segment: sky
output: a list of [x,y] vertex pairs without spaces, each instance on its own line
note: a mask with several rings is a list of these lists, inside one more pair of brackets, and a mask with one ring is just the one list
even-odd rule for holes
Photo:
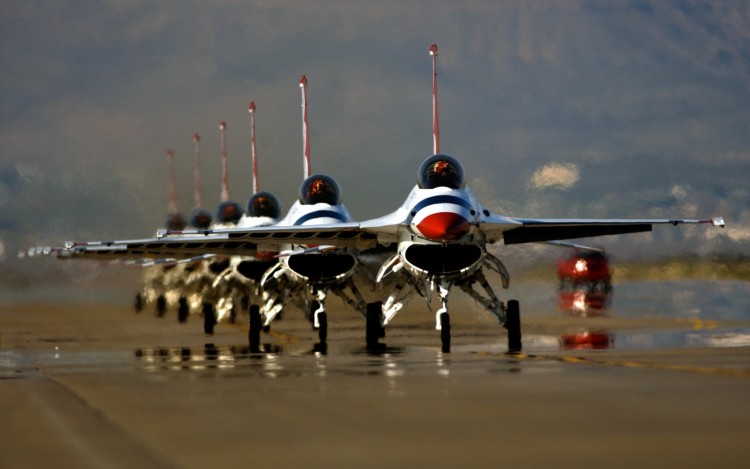
[[658,227],[654,233],[595,240],[621,257],[673,253],[748,253],[750,236],[750,3],[738,1],[410,1],[353,2],[349,1],[12,1],[0,1],[0,265],[19,262],[15,252],[32,245],[60,245],[63,241],[148,238],[164,223],[168,212],[167,149],[173,149],[179,210],[187,215],[194,207],[193,133],[201,134],[203,206],[213,212],[221,200],[220,122],[226,121],[230,197],[244,206],[252,190],[248,103],[255,100],[260,189],[276,193],[286,210],[294,202],[302,176],[303,149],[299,78],[307,75],[312,171],[336,177],[351,215],[362,221],[395,211],[415,184],[418,165],[432,152],[432,67],[428,46],[437,42],[441,150],[462,160],[470,187],[485,206],[506,215],[522,217],[724,217],[728,227]]

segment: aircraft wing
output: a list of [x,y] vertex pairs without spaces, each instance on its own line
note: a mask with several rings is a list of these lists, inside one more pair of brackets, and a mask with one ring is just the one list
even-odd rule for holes
[[249,242],[232,242],[224,235],[211,235],[207,236],[180,236],[132,240],[83,242],[67,242],[64,249],[55,251],[55,255],[60,258],[108,260],[144,259],[156,259],[169,260],[192,259],[207,255],[239,255],[254,256],[257,251],[257,244]]
[[660,224],[669,224],[674,225],[704,223],[724,227],[724,220],[720,217],[704,219],[532,219],[505,217],[498,215],[490,215],[481,226],[486,235],[488,240],[503,240],[505,244],[514,244],[553,241],[652,231],[653,225]]
[[56,248],[51,253],[61,258],[111,260],[144,259],[161,259],[165,260],[196,259],[202,256],[213,255],[228,256],[232,255],[253,257],[260,252],[278,250],[279,246],[288,244],[312,246],[321,245],[371,247],[376,245],[376,235],[361,231],[358,223],[346,223],[334,225],[304,226],[276,226],[249,228],[235,228],[196,230],[190,230],[175,232],[160,230],[155,238],[130,240],[82,242],[68,241],[63,248]]
[[156,235],[162,239],[171,239],[173,235],[196,237],[204,236],[210,238],[216,236],[226,237],[226,245],[229,249],[235,243],[250,243],[262,247],[271,247],[291,244],[311,247],[320,246],[353,247],[363,248],[368,247],[374,247],[377,243],[377,235],[361,229],[360,224],[356,222],[334,224],[273,226],[253,228],[232,228],[209,230],[195,230],[176,232],[160,232]]

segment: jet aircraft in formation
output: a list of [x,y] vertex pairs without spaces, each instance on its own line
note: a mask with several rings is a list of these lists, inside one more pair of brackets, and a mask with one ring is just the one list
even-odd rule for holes
[[[476,198],[467,184],[463,167],[458,159],[440,151],[437,92],[437,45],[430,46],[433,70],[433,152],[419,165],[416,184],[400,207],[388,215],[360,222],[354,221],[342,204],[340,187],[331,176],[309,173],[309,148],[305,76],[300,82],[302,90],[305,175],[298,199],[280,221],[269,215],[266,223],[240,223],[187,230],[161,229],[153,239],[86,242],[67,242],[64,247],[50,250],[61,257],[92,259],[137,259],[146,258],[188,260],[212,256],[232,256],[235,273],[245,271],[258,288],[249,307],[249,341],[252,349],[258,349],[261,332],[288,303],[301,300],[323,344],[327,338],[326,294],[330,291],[338,293],[365,318],[365,339],[368,347],[378,347],[387,327],[406,303],[416,295],[424,297],[430,306],[436,293],[440,304],[435,310],[435,328],[440,334],[442,350],[449,353],[451,344],[451,324],[448,303],[450,291],[456,286],[479,303],[507,329],[508,350],[521,351],[520,303],[514,299],[504,302],[499,299],[485,274],[488,270],[500,275],[502,288],[508,288],[510,277],[508,270],[500,259],[488,251],[488,246],[501,241],[504,245],[551,242],[561,243],[565,240],[652,231],[654,225],[704,224],[724,227],[723,218],[608,219],[522,218],[492,212]],[[366,303],[351,279],[360,266],[359,258],[371,252],[387,253],[374,280],[383,285],[387,277],[392,288],[377,301]],[[255,187],[256,197],[267,197]],[[271,205],[279,209],[275,197]]]

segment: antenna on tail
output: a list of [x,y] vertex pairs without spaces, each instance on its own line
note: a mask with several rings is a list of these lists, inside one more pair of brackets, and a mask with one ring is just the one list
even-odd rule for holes
[[256,150],[255,127],[255,109],[256,109],[254,101],[250,101],[249,106],[249,111],[251,119],[251,137],[252,159],[253,190],[253,194],[258,193],[259,189],[258,178],[257,161]]
[[307,179],[310,175],[310,151],[308,125],[307,104],[307,92],[306,94],[307,80],[306,75],[302,75],[299,83],[301,88],[302,104],[303,132],[303,141],[304,163],[304,178]]
[[429,52],[432,57],[433,69],[433,154],[439,154],[439,127],[438,112],[437,89],[437,77],[436,64],[438,52],[437,44],[432,44],[429,49]]

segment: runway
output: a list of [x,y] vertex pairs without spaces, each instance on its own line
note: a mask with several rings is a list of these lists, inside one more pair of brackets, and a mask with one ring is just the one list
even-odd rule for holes
[[0,357],[1,467],[199,467],[227,465],[261,467],[385,466],[476,467],[577,467],[589,465],[663,467],[745,467],[750,453],[750,325],[747,314],[694,315],[624,314],[634,303],[623,286],[618,315],[596,318],[573,318],[541,309],[532,299],[523,318],[524,353],[507,355],[503,329],[479,314],[454,315],[452,353],[441,353],[432,315],[422,307],[392,325],[379,351],[365,351],[363,320],[341,306],[331,310],[328,347],[324,350],[315,345],[315,334],[301,317],[289,313],[263,337],[263,351],[250,353],[243,325],[220,324],[213,336],[204,336],[199,317],[179,325],[173,315],[158,319],[149,311],[135,315],[127,303],[84,301],[77,297],[64,302],[6,302],[0,306]]

